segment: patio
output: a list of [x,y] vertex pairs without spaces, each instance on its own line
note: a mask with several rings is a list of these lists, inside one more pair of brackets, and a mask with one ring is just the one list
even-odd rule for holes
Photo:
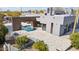
[[[13,33],[18,33],[20,35],[27,35],[30,39],[34,41],[41,40],[42,40],[48,45],[49,51],[59,51],[57,50],[62,51],[64,51],[68,49],[71,45],[71,41],[69,39],[69,35],[60,36],[56,36],[49,33],[45,31],[44,31],[40,28],[37,29],[37,30],[29,32],[23,31],[25,30],[14,31]],[[23,50],[29,51],[29,49],[26,48],[26,49]],[[31,50],[33,49],[30,49],[30,51]],[[12,32],[11,35],[12,36]],[[15,35],[14,37],[16,37]],[[7,40],[8,40],[8,39],[7,38]]]
[[49,49],[49,51],[58,51],[56,50],[64,51],[68,49],[71,45],[71,41],[69,39],[69,35],[62,36],[58,36],[52,35],[51,34],[41,30],[37,30],[35,31],[33,33],[33,31],[29,33],[28,37],[29,35],[29,37],[35,39],[33,40],[37,39],[42,40],[48,45]]

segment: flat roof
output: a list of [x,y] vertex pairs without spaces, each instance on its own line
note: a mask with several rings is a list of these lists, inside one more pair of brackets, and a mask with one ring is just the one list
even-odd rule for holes
[[25,15],[21,15],[20,17],[40,17],[40,15],[38,14],[29,14]]

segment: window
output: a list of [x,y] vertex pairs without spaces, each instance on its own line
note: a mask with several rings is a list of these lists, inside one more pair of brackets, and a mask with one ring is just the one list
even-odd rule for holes
[[45,32],[46,30],[46,24],[42,24],[42,28]]

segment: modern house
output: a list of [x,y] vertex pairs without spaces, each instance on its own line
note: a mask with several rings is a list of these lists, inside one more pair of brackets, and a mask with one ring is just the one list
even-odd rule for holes
[[62,10],[61,8],[55,9],[57,8],[51,8],[53,7],[47,9],[47,11],[48,15],[40,16],[40,18],[37,18],[37,22],[38,21],[41,23],[42,29],[52,34],[60,36],[58,35],[61,35],[65,34],[69,31],[71,31],[74,23],[75,17],[74,15],[66,14],[65,13],[64,9]]
[[[64,34],[72,28],[73,26],[74,21],[75,17],[76,16],[70,15],[56,15],[52,16],[42,16],[36,20],[39,21],[41,23],[42,29],[52,34],[56,35],[60,36],[58,35],[63,35]],[[67,29],[68,26],[68,30]]]

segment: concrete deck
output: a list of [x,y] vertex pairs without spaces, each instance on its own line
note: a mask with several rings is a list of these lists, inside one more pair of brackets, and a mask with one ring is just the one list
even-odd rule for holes
[[71,45],[71,43],[69,39],[68,40],[69,36],[68,35],[62,36],[58,37],[60,36],[51,35],[51,34],[41,30],[35,30],[37,31],[33,31],[29,33],[29,36],[36,39],[43,40],[48,46],[49,47],[49,51],[58,51],[56,50],[64,51],[70,47]]

